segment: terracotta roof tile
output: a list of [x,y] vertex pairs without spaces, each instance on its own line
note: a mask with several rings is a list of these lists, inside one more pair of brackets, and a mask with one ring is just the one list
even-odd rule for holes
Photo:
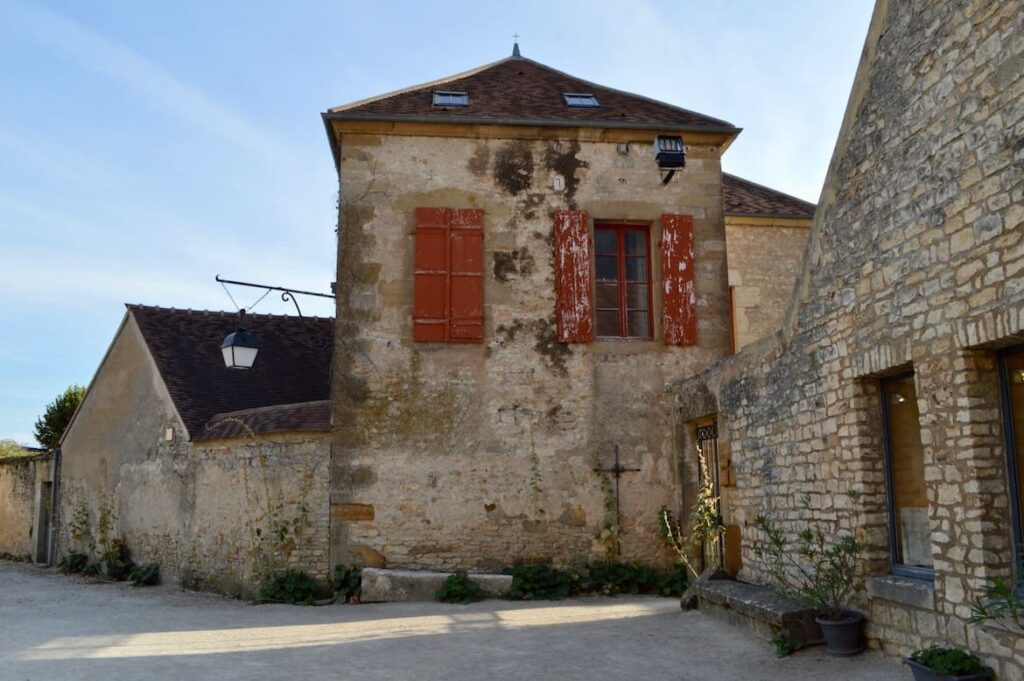
[[330,401],[319,401],[263,407],[214,415],[199,435],[192,440],[205,440],[255,435],[263,433],[293,431],[329,431],[331,427]]
[[797,198],[727,173],[723,173],[723,191],[724,211],[726,215],[735,215],[813,219],[816,205]]
[[334,319],[269,315],[246,315],[245,327],[258,337],[260,348],[254,367],[248,370],[229,369],[224,366],[220,346],[225,336],[236,329],[237,315],[229,312],[188,311],[128,304],[128,309],[136,321],[156,362],[158,370],[190,435],[194,439],[203,434],[207,423],[214,415],[271,406],[323,401],[330,397],[329,374]]
[[[442,80],[330,109],[324,118],[346,118],[376,120],[424,119],[442,122],[497,121],[525,124],[534,123],[638,127],[736,133],[740,131],[730,123],[642,96],[621,91],[588,82],[526,58],[512,57]],[[470,103],[465,107],[436,107],[432,102],[433,90],[468,92]],[[594,108],[576,108],[567,106],[562,93],[586,93],[595,95],[601,106]]]

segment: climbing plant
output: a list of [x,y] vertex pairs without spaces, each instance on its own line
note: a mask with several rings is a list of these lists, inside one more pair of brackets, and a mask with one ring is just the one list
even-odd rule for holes
[[680,562],[695,579],[699,573],[692,559],[693,554],[706,542],[718,540],[727,530],[722,522],[719,510],[720,498],[716,495],[709,469],[707,459],[699,448],[697,454],[700,471],[700,481],[696,498],[690,514],[690,533],[685,533],[680,519],[665,505],[659,511],[659,526],[664,545],[673,551]]

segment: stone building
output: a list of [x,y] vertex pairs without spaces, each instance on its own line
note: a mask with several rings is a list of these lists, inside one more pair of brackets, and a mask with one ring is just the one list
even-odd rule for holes
[[799,277],[780,331],[682,383],[676,414],[683,451],[691,451],[699,424],[716,421],[727,522],[738,529],[734,536],[740,579],[763,583],[767,573],[752,549],[759,536],[753,518],[763,512],[791,534],[811,523],[833,537],[852,532],[869,548],[862,566],[866,587],[855,603],[868,615],[871,642],[897,655],[944,640],[973,649],[998,670],[1000,679],[1024,679],[1024,636],[994,626],[968,624],[972,605],[992,577],[1022,580],[1022,525],[1024,457],[1024,242],[1024,2],[878,1]]
[[328,575],[330,420],[328,393],[332,319],[247,314],[244,326],[258,338],[260,346],[255,365],[248,371],[226,368],[220,347],[225,337],[236,329],[237,317],[234,313],[188,311],[131,305],[61,443],[59,475],[59,553],[86,552],[98,558],[116,538],[124,541],[136,563],[159,562],[164,579],[236,593],[250,593],[260,570],[298,568],[324,580]]
[[38,452],[27,456],[9,457],[0,457],[0,556],[43,563],[47,563],[51,554],[50,511],[52,500],[52,453]]
[[[587,560],[614,554],[659,564],[670,560],[657,531],[658,509],[679,502],[680,458],[673,425],[674,385],[778,326],[815,207],[721,172],[721,157],[741,130],[724,121],[573,77],[521,56],[517,47],[511,57],[456,76],[329,110],[323,115],[340,182],[331,498],[331,560],[391,567],[497,569],[514,562]],[[619,526],[610,475],[617,448],[623,467]],[[685,168],[670,169],[666,154],[685,150]]]

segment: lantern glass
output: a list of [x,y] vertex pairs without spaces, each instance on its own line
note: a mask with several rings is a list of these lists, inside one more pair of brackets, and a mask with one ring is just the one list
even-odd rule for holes
[[243,328],[227,336],[221,346],[225,367],[237,369],[248,369],[253,367],[259,348],[259,343],[254,335],[247,333]]

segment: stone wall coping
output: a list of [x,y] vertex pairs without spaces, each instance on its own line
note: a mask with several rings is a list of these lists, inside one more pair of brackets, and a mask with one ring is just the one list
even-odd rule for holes
[[890,574],[868,578],[866,582],[868,597],[894,602],[927,610],[935,610],[935,592],[934,583],[924,580],[905,577]]
[[781,627],[792,622],[802,621],[809,616],[813,618],[814,610],[793,599],[782,596],[774,588],[730,580],[710,580],[696,583],[695,588],[699,598],[728,607],[750,617]]
[[0,465],[14,465],[24,463],[42,461],[46,461],[52,458],[53,453],[48,451],[42,453],[24,456],[4,457],[0,457]]

